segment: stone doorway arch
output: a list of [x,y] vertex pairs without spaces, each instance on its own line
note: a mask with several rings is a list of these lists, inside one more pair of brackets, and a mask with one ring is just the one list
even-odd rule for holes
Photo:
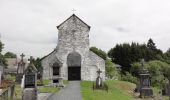
[[[59,77],[60,73],[60,66],[57,62],[53,64],[52,69],[53,73],[53,77]],[[60,81],[57,79],[53,79],[53,83],[58,83]]]
[[72,52],[68,54],[67,58],[68,72],[68,80],[71,80],[69,81],[74,80],[81,80],[81,55],[79,53],[75,52]]

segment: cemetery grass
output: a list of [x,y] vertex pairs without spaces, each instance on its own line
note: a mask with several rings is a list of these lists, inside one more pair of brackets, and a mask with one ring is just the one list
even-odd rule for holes
[[93,87],[93,82],[89,81],[82,81],[81,84],[81,92],[83,99],[84,100],[158,100],[159,97],[162,100],[169,100],[168,97],[164,96],[161,96],[161,94],[159,94],[160,89],[155,87],[153,89],[154,94],[154,98],[142,98],[144,99],[139,98],[139,93],[135,93],[133,92],[136,86],[135,84],[129,82],[113,80],[109,80],[111,81],[106,81],[107,86],[108,84],[109,90],[107,94],[107,91],[103,90],[94,90],[93,92],[92,85]]
[[39,93],[55,93],[59,91],[59,88],[58,87],[48,86],[42,86],[44,87],[39,87],[38,90]]
[[131,83],[122,81],[106,81],[107,86],[108,84],[109,90],[107,94],[107,91],[103,90],[94,90],[93,92],[92,85],[93,87],[93,82],[87,81],[82,81],[81,84],[81,91],[83,98],[83,100],[133,100],[133,96],[131,95],[133,91],[133,90],[135,87],[135,85]]
[[[59,87],[51,86],[45,86],[49,84],[49,81],[47,80],[43,80],[43,84],[46,85],[38,88],[38,92],[43,93],[55,93],[59,91],[61,89]],[[67,82],[69,81],[65,80],[62,82],[66,85],[69,83]]]

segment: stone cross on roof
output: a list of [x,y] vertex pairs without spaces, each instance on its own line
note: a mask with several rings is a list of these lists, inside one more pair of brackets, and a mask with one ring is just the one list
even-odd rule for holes
[[74,14],[76,10],[74,9],[72,9],[73,13]]

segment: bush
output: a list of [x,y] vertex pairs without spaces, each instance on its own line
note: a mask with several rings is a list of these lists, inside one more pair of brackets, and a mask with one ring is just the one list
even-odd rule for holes
[[125,72],[125,76],[124,73],[121,78],[121,80],[126,81],[133,83],[137,84],[135,83],[137,83],[137,78],[133,76],[131,76],[133,75],[128,72]]
[[115,68],[115,63],[114,65],[110,59],[108,59],[105,61],[106,71],[106,77],[110,79],[119,79],[120,78],[120,74],[118,73],[120,73],[116,67]]
[[[162,87],[162,86],[164,79],[167,79],[169,75],[169,73],[168,69],[170,69],[170,68],[170,67],[167,63],[157,60],[152,60],[154,61],[150,61],[145,63],[145,67],[149,70],[151,77],[151,85],[154,86],[158,87]],[[138,73],[140,68],[141,68],[141,64],[139,62],[137,63],[133,63],[131,68],[131,72],[134,76],[138,77]]]

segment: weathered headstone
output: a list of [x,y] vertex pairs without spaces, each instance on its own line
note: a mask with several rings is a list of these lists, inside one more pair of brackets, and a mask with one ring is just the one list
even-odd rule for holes
[[101,76],[99,75],[103,72],[99,69],[97,72],[97,76],[95,84],[93,82],[93,90],[98,89],[102,90],[106,90],[108,93],[108,88],[107,84],[103,82]]
[[19,56],[21,56],[21,60],[18,64],[17,72],[16,81],[17,83],[21,83],[21,80],[24,74],[25,67],[25,63],[23,59],[25,55],[23,53]]
[[153,92],[150,86],[150,75],[148,70],[144,68],[144,59],[142,59],[141,64],[142,67],[139,73],[140,83],[140,97],[147,97],[145,96],[149,97],[153,95]]
[[37,70],[34,65],[33,62],[33,57],[31,56],[29,60],[30,62],[24,73],[25,77],[24,84],[23,96],[23,100],[37,100],[37,83],[36,85],[37,77]]
[[102,77],[101,79],[100,74],[103,72],[99,69],[97,72],[97,76],[98,75],[96,79],[96,88],[101,88],[103,86]]

